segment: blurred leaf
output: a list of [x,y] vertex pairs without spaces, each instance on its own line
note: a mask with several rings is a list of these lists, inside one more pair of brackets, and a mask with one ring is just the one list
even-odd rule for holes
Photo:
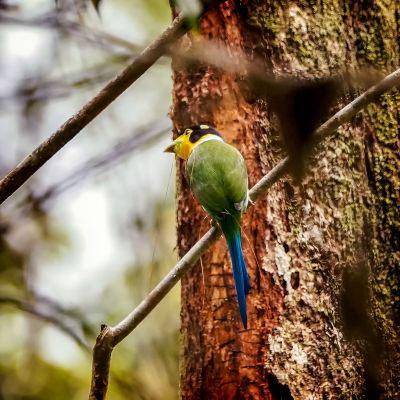
[[203,4],[198,0],[177,0],[173,2],[176,6],[178,10],[180,10],[185,19],[186,24],[191,28],[193,32],[197,32],[199,29],[199,17],[203,10]]
[[289,81],[287,87],[282,87],[282,92],[269,98],[270,105],[272,109],[277,115],[279,119],[282,137],[284,142],[285,148],[290,158],[291,164],[291,172],[294,178],[295,182],[299,183],[304,175],[305,166],[305,162],[310,150],[311,139],[314,132],[318,125],[328,118],[330,109],[341,94],[342,83],[336,78],[324,78],[322,79]]
[[276,78],[265,73],[265,78],[260,71],[255,69],[256,73],[245,79],[240,84],[244,94],[249,101],[254,101],[260,98],[266,100],[270,108],[278,117],[280,132],[283,141],[283,145],[290,158],[290,170],[295,182],[300,183],[305,171],[305,161],[309,153],[312,136],[316,128],[328,118],[330,109],[343,92],[344,82],[338,77],[333,77],[309,79],[301,79],[293,77]]
[[182,13],[185,17],[195,17],[197,18],[201,13],[203,8],[201,2],[198,0],[176,0],[176,4],[181,11]]
[[91,0],[92,3],[98,15],[100,16],[100,11],[99,6],[100,8],[100,2],[101,4],[102,0]]

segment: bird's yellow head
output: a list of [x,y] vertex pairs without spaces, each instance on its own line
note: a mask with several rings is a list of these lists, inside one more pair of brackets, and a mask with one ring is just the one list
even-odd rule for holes
[[195,147],[204,142],[210,140],[216,140],[223,141],[221,134],[214,128],[208,125],[200,124],[186,129],[163,151],[177,154],[181,159],[187,160]]

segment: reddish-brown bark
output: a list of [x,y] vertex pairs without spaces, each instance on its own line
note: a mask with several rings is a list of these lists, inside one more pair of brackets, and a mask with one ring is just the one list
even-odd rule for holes
[[[183,357],[182,372],[186,375],[181,388],[182,398],[198,397],[210,399],[233,398],[246,393],[256,398],[270,398],[267,375],[264,365],[267,338],[277,324],[282,308],[283,291],[261,267],[265,249],[264,237],[266,231],[270,231],[273,221],[265,218],[265,211],[274,206],[263,199],[244,216],[242,225],[245,256],[251,277],[252,293],[248,303],[249,329],[244,332],[240,321],[230,265],[225,242],[222,238],[207,255],[202,258],[203,270],[199,264],[182,282],[182,319]],[[245,156],[250,175],[250,187],[266,172],[267,168],[259,159],[254,138],[254,119],[262,118],[263,108],[258,104],[248,104],[243,98],[237,85],[230,76],[206,67],[195,72],[179,71],[175,72],[175,102],[174,119],[178,129],[194,123],[208,122],[218,127],[227,142],[234,144]],[[178,230],[180,255],[184,254],[210,225],[210,220],[190,194],[183,172],[180,177],[178,204]],[[220,10],[209,12],[200,25],[209,38],[226,38],[228,44],[242,48],[243,42],[236,13],[230,13],[231,5],[226,5]],[[267,164],[271,167],[274,159]]]

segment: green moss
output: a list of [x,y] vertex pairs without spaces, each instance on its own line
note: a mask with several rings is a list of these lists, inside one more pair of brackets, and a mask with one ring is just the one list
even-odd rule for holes
[[395,15],[396,2],[374,1],[376,2],[368,2],[367,9],[361,5],[358,11],[358,20],[354,21],[354,26],[357,36],[355,43],[358,53],[357,55],[360,61],[377,66],[386,67],[390,65],[395,66],[397,57],[398,45],[393,38],[397,37],[397,25]]
[[342,221],[342,225],[343,233],[351,234],[356,237],[362,233],[363,227],[363,215],[366,210],[363,210],[363,206],[359,203],[350,203],[344,207],[343,212]]
[[264,2],[259,1],[254,1],[254,2],[249,10],[249,14],[247,19],[247,23],[259,29],[265,35],[271,34],[276,35],[281,32],[284,26],[284,22],[282,18],[282,9],[277,7],[274,5],[269,5]]
[[382,101],[379,105],[373,104],[368,107],[368,113],[374,120],[374,135],[380,145],[393,148],[398,144],[398,125],[396,112],[400,99],[400,91],[396,90],[393,94],[382,96]]
[[282,20],[279,15],[280,14],[272,14],[266,13],[268,14],[263,14],[263,15],[258,21],[257,19],[257,24],[262,28],[265,33],[270,33],[276,35],[281,31],[284,25]]

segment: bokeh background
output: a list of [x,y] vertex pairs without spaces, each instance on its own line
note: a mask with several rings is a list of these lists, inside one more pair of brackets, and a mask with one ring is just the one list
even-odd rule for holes
[[[171,123],[167,117],[171,98],[171,72],[169,59],[164,58],[155,65],[38,172],[13,196],[0,209],[0,399],[81,399],[87,397],[90,383],[91,365],[90,351],[101,323],[115,324],[130,312],[176,261],[175,244],[174,189],[175,177],[173,157],[161,152],[171,138]],[[4,175],[53,132],[86,102],[136,54],[169,24],[171,17],[168,2],[164,0],[103,0],[97,6],[89,0],[0,0],[0,176]],[[110,399],[175,399],[178,393],[179,291],[177,286],[147,319],[114,351],[109,392]]]

